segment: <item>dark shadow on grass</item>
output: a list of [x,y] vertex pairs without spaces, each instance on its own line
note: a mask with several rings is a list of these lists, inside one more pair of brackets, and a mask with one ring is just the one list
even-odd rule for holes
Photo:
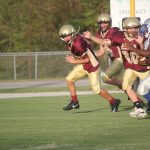
[[[79,111],[73,110],[73,113],[89,113],[103,110],[110,109],[108,108],[101,108],[99,109],[89,110]],[[118,112],[130,110],[134,109],[133,108],[132,106],[121,106],[120,105],[119,110]]]
[[[120,113],[122,111],[132,110],[133,108],[133,106],[120,106],[119,109]],[[120,111],[120,109],[121,109],[121,110]]]
[[73,113],[89,113],[99,111],[104,110],[109,108],[102,108],[100,109],[89,110],[79,111],[73,111]]
[[[103,110],[108,109],[110,108],[100,108],[100,109],[86,110],[81,111],[75,110],[73,110],[73,113],[89,113]],[[133,106],[120,106],[119,109],[118,113],[119,112],[126,111],[134,109],[133,108]],[[150,119],[150,117],[148,118],[142,118],[145,119]]]
[[150,116],[146,116],[148,117],[142,118],[145,119],[150,119]]
[[150,118],[150,116],[145,116],[147,117],[136,117],[131,119],[135,119],[139,121],[142,120],[149,120]]

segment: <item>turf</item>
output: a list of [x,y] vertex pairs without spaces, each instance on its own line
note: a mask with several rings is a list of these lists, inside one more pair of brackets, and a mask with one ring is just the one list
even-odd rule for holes
[[150,145],[149,139],[150,135],[149,128],[150,122],[149,118],[143,119],[136,119],[130,118],[128,114],[131,110],[132,103],[128,101],[126,96],[123,94],[115,94],[114,96],[123,100],[118,113],[111,113],[107,101],[95,95],[79,96],[81,109],[77,110],[64,112],[61,108],[68,103],[67,98],[69,97],[60,97],[28,98],[10,99],[0,100],[0,149],[3,150],[142,150],[149,149]]
[[[67,86],[65,87],[32,87],[20,88],[0,89],[0,93],[23,93],[32,92],[36,93],[41,92],[53,92],[64,91],[68,91],[68,87]],[[84,91],[91,90],[91,87],[89,86],[77,86],[77,90],[80,91]],[[103,85],[103,88],[109,90],[117,90],[119,89],[115,86],[105,85]]]

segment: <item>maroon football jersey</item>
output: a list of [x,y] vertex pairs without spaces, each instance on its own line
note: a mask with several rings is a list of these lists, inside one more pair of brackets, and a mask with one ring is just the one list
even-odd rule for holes
[[128,68],[132,69],[136,71],[146,71],[148,70],[147,66],[140,65],[139,60],[140,57],[139,54],[128,50],[129,49],[124,48],[123,44],[123,42],[124,44],[127,39],[129,43],[130,41],[131,45],[132,45],[136,48],[140,49],[140,47],[139,42],[138,44],[136,40],[131,40],[129,41],[126,37],[123,31],[119,31],[121,32],[117,32],[112,35],[112,39],[110,39],[113,46],[114,44],[116,47],[116,45],[120,46],[122,55],[123,57],[123,61],[124,67],[127,69]]
[[[112,38],[112,34],[116,32],[120,31],[120,29],[116,27],[112,27],[110,28],[109,28],[107,32],[104,34],[103,35],[101,30],[100,30],[96,33],[96,37],[104,39],[111,39]],[[111,46],[109,47],[111,52],[109,54],[110,59],[112,60],[116,58],[119,58],[120,57],[118,48],[116,47],[118,46]]]
[[83,68],[87,71],[89,72],[93,72],[97,70],[98,69],[100,65],[99,61],[96,56],[92,49],[92,47],[89,41],[88,41],[83,37],[79,34],[77,34],[71,44],[70,50],[73,55],[78,58],[83,58],[83,59],[87,57],[89,57],[90,60],[89,63],[83,64]]

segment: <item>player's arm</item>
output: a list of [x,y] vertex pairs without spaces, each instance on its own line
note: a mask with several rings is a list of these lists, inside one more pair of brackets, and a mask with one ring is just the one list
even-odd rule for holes
[[105,53],[105,51],[104,46],[100,46],[99,50],[97,51],[96,56],[99,57],[103,56]]
[[140,48],[143,49],[144,49],[144,43],[143,45],[144,41],[143,37],[139,36],[138,37],[136,40],[140,45]]
[[147,50],[139,49],[135,48],[129,43],[125,43],[125,47],[131,51],[135,52],[141,55],[142,56],[146,56],[144,57],[150,56],[150,45]]
[[111,41],[107,39],[104,39],[98,38],[94,36],[88,31],[87,31],[83,33],[83,36],[88,39],[90,39],[94,42],[101,45],[106,45],[110,46],[111,45]]
[[77,58],[71,55],[68,55],[65,57],[65,61],[72,64],[82,64],[89,63],[90,60],[89,57],[85,58]]

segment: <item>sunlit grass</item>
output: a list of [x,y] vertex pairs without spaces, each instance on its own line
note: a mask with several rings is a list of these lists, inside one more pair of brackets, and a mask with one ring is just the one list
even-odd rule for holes
[[[68,87],[67,86],[65,87],[35,87],[19,88],[13,88],[9,89],[9,87],[6,89],[0,89],[0,93],[23,93],[32,92],[36,93],[37,92],[53,92],[64,91],[68,91]],[[77,91],[91,91],[91,87],[89,86],[77,86]],[[107,85],[105,85],[103,86],[101,87],[108,90],[118,90],[118,88],[114,86]]]
[[5,150],[11,149],[12,150],[52,150],[107,150],[140,150],[149,149],[150,145],[149,139],[150,135],[149,129],[150,119],[136,119],[130,118],[128,114],[132,108],[132,103],[128,101],[126,95],[122,94],[116,94],[113,96],[122,99],[122,103],[119,109],[121,111],[117,113],[111,113],[110,111],[108,102],[100,97],[95,95],[79,96],[79,99],[81,108],[78,110],[64,112],[61,107],[65,106],[68,102],[68,97],[62,97],[26,98],[10,99],[0,100],[0,149]]

